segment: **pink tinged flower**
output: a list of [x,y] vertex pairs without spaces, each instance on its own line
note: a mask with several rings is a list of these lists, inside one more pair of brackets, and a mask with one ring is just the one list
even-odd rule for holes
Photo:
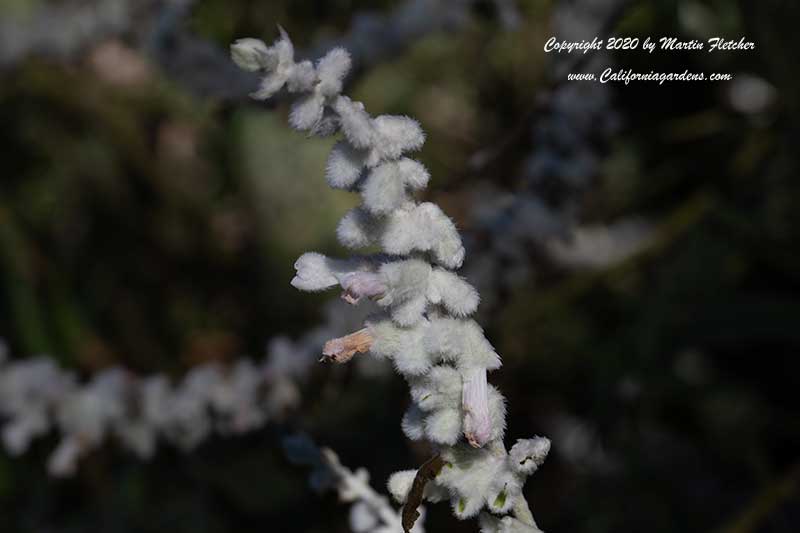
[[485,368],[477,367],[466,371],[463,378],[462,403],[464,414],[464,421],[463,426],[464,434],[470,445],[476,448],[482,447],[489,441],[491,433],[491,423],[489,414],[487,372]]
[[326,342],[323,348],[323,352],[322,362],[347,363],[356,353],[365,353],[369,351],[374,339],[366,328],[343,337],[333,339]]
[[388,288],[379,274],[368,272],[354,272],[347,275],[342,279],[341,284],[344,290],[342,297],[347,303],[355,305],[364,297],[371,298],[376,298],[382,296],[387,292]]

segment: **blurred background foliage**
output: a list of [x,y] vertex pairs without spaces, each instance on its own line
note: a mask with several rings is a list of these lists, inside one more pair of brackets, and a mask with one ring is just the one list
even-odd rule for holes
[[[512,291],[505,291],[483,322],[506,367],[491,378],[509,398],[509,436],[548,435],[554,442],[551,458],[525,489],[541,527],[548,531],[597,532],[650,531],[790,532],[800,525],[798,494],[800,295],[798,142],[800,82],[794,37],[800,22],[796,1],[629,1],[615,25],[615,35],[749,38],[758,44],[752,53],[625,53],[614,56],[618,67],[644,71],[716,71],[758,77],[774,97],[754,111],[735,99],[731,83],[614,84],[611,104],[623,119],[619,133],[602,142],[599,174],[579,200],[581,223],[606,224],[630,215],[652,222],[652,238],[635,253],[601,268],[567,268],[531,247],[532,273]],[[334,224],[358,198],[329,191],[321,175],[331,140],[308,140],[286,127],[287,102],[266,106],[200,93],[143,51],[138,18],[122,33],[87,41],[67,59],[35,54],[20,58],[0,70],[0,142],[4,172],[0,184],[0,333],[16,356],[47,354],[86,375],[116,363],[143,373],[164,371],[178,376],[195,363],[262,355],[266,341],[278,334],[297,336],[321,321],[321,298],[291,290],[292,262],[307,249],[337,253]],[[398,427],[407,394],[400,380],[323,367],[314,373],[297,414],[241,440],[216,439],[188,456],[164,447],[152,463],[142,464],[109,446],[88,458],[76,479],[48,480],[42,466],[53,442],[42,441],[22,460],[0,454],[0,529],[5,532],[148,532],[347,531],[346,510],[331,496],[318,496],[307,487],[304,472],[289,464],[279,451],[279,434],[301,428],[338,451],[347,465],[368,467],[378,488],[392,471],[422,463],[427,451],[406,441]],[[420,158],[433,172],[429,197],[441,204],[467,234],[482,234],[469,215],[481,207],[475,184],[486,182],[511,193],[523,186],[518,178],[535,143],[530,126],[552,81],[542,46],[551,33],[552,0],[518,1],[519,26],[505,29],[493,2],[473,2],[465,24],[421,36],[400,52],[358,72],[349,90],[374,113],[403,113],[419,119],[429,136]],[[391,10],[398,2],[199,0],[185,14],[185,30],[221,49],[240,36],[256,36],[271,41],[280,22],[303,51],[346,33],[359,12]],[[26,20],[57,1],[5,0],[0,18]],[[445,505],[429,509],[428,531],[475,531],[475,524],[455,523]],[[496,155],[486,165],[474,165],[473,155],[489,148]],[[142,2],[141,20],[158,2]]]

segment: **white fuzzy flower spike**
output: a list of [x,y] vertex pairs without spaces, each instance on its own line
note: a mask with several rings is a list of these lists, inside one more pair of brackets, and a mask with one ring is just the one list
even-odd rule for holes
[[[418,122],[406,116],[383,115],[373,118],[361,103],[341,94],[342,81],[350,67],[349,55],[341,49],[332,50],[316,64],[313,83],[308,84],[306,67],[293,62],[289,38],[283,35],[269,50],[245,40],[234,51],[235,60],[246,69],[266,70],[264,95],[283,86],[302,94],[289,115],[291,126],[317,136],[340,130],[343,137],[333,148],[324,173],[330,187],[361,193],[362,204],[344,215],[336,230],[339,242],[348,249],[377,248],[382,254],[340,260],[313,253],[304,254],[295,265],[297,272],[291,284],[304,291],[318,291],[341,285],[344,300],[355,305],[368,298],[379,306],[382,312],[368,318],[363,329],[325,343],[322,360],[344,363],[360,353],[387,358],[410,385],[412,403],[401,420],[402,430],[410,440],[428,440],[439,453],[417,469],[398,472],[391,477],[387,486],[395,499],[405,503],[399,527],[389,526],[389,514],[383,526],[368,503],[359,503],[350,510],[353,530],[377,533],[406,532],[420,526],[418,507],[422,501],[449,501],[456,518],[467,519],[479,516],[483,532],[539,532],[521,489],[527,477],[540,467],[549,450],[549,441],[540,437],[518,441],[509,454],[504,445],[506,409],[504,397],[487,380],[487,373],[500,367],[502,361],[478,324],[469,318],[476,311],[480,298],[476,290],[453,270],[461,267],[466,252],[455,224],[434,202],[415,202],[414,192],[427,186],[431,176],[422,164],[407,155],[422,148],[426,137]],[[367,478],[344,472],[333,455],[327,462],[347,480],[340,488],[341,497],[356,502]]]

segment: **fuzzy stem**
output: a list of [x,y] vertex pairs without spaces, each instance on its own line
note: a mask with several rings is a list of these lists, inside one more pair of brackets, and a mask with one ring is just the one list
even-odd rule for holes
[[392,531],[399,531],[402,527],[401,518],[388,503],[386,498],[376,493],[365,479],[354,473],[348,468],[342,465],[337,455],[331,449],[323,448],[321,452],[325,463],[345,487],[347,492],[351,493],[371,508]]
[[512,509],[515,518],[538,531],[542,531],[538,527],[536,523],[526,499],[522,495],[521,497],[516,498]]

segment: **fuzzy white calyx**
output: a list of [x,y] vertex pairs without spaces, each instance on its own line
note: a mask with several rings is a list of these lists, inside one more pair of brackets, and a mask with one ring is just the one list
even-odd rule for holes
[[329,186],[336,189],[350,190],[355,185],[359,178],[364,167],[364,160],[365,156],[364,152],[352,147],[352,145],[346,141],[339,141],[333,148],[328,158],[325,175]]
[[405,503],[407,497],[417,472],[416,470],[406,470],[393,473],[387,481],[387,487],[390,493],[397,503]]
[[402,328],[393,323],[389,317],[378,317],[367,321],[367,328],[373,340],[370,350],[372,354],[390,359],[399,373],[412,376],[425,374],[429,370],[433,363],[432,359],[423,346],[423,338],[429,325],[425,322],[408,328]]
[[550,450],[551,443],[549,439],[542,437],[535,437],[531,439],[519,439],[511,449],[509,455],[512,468],[518,473],[522,475],[529,475],[536,471],[544,462]]
[[480,301],[480,297],[476,289],[465,280],[453,272],[437,267],[432,272],[428,288],[427,299],[434,304],[441,304],[453,315],[457,317],[467,317],[475,312]]
[[500,357],[485,337],[481,328],[474,320],[447,318],[438,318],[434,320],[435,326],[428,329],[428,333],[424,340],[426,350],[430,353],[439,353],[444,360],[452,361],[459,369],[468,370],[479,367],[489,370],[498,369],[501,365]]
[[459,268],[463,262],[465,251],[456,227],[437,205],[426,202],[417,205],[409,206],[397,210],[388,218],[385,230],[380,237],[380,243],[382,248],[386,253],[398,255],[407,255],[413,252],[431,252],[435,261],[447,268]]
[[337,236],[340,243],[344,246],[353,249],[363,248],[374,244],[381,234],[384,227],[383,221],[377,219],[361,207],[357,207],[350,210],[341,220],[337,228]]
[[313,86],[308,95],[300,98],[293,106],[290,115],[290,125],[295,129],[302,131],[312,130],[322,121],[326,103],[342,91],[343,81],[351,66],[351,59],[349,53],[340,47],[332,50],[317,63],[316,71],[312,65],[309,71],[310,62],[303,70],[308,78],[304,78],[297,88]]
[[[259,89],[250,96],[256,99],[263,100],[271,97],[287,84],[291,78],[297,74],[302,74],[308,71],[307,67],[300,67],[300,72],[295,73],[294,48],[292,43],[285,31],[279,27],[280,37],[273,45],[264,50],[252,43],[247,43],[251,54],[255,52],[262,70],[266,71],[266,76],[262,79]],[[294,85],[298,85],[299,80],[296,76]]]

